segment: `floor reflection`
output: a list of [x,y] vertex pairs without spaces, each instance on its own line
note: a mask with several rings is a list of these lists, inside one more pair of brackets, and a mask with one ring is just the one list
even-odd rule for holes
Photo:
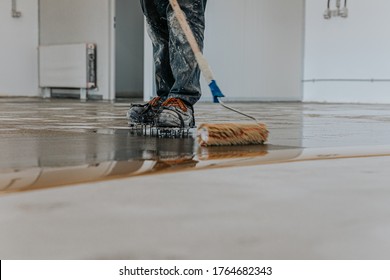
[[[13,135],[12,139],[1,139],[0,152],[6,155],[0,160],[0,193],[8,193],[34,190],[94,181],[164,172],[176,171],[199,168],[208,168],[230,166],[238,164],[243,165],[243,160],[256,159],[256,165],[261,161],[271,161],[277,158],[294,158],[300,154],[301,149],[293,149],[289,147],[266,145],[261,145],[230,147],[218,147],[208,148],[198,147],[193,137],[176,139],[172,138],[161,138],[133,135],[125,130],[112,130],[112,133],[76,133],[52,132],[48,134],[39,132],[31,132],[20,135]],[[13,151],[8,156],[5,151]],[[277,153],[284,149],[283,155]]]

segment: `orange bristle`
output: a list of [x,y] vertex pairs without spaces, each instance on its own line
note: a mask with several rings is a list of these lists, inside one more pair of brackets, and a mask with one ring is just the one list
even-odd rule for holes
[[263,144],[267,141],[269,133],[265,124],[257,123],[216,123],[214,124],[203,124],[199,126],[198,131],[198,142],[200,146],[215,146],[238,145]]

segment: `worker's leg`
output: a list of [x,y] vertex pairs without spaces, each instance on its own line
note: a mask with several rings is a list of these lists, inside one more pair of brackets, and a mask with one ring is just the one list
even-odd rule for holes
[[[168,5],[167,10],[167,14],[169,33],[169,47],[170,63],[175,82],[169,94],[168,98],[162,105],[162,109],[157,118],[156,122],[158,126],[165,127],[174,127],[189,128],[195,125],[193,106],[201,97],[200,76],[200,71],[193,52],[176,18],[172,8]],[[205,13],[206,0],[177,0],[185,15],[192,30],[199,46],[202,50],[203,45],[205,22],[204,11]]]
[[153,45],[153,55],[155,66],[155,77],[157,97],[145,104],[132,104],[127,114],[130,124],[149,124],[154,122],[154,118],[160,108],[162,102],[164,102],[168,95],[174,83],[174,80],[170,65],[169,52],[169,34],[166,13],[167,7],[169,3],[168,0],[141,0],[141,5],[146,19],[148,31],[150,37]]
[[169,32],[166,11],[169,4],[169,0],[141,0],[142,9],[146,18],[148,33],[151,39],[153,46],[153,54],[155,66],[155,75],[157,96],[165,97],[169,94],[174,83],[174,79],[170,65],[169,44]]
[[[168,96],[181,99],[190,105],[194,105],[199,99],[201,95],[200,78],[200,71],[191,48],[187,41],[170,5],[167,6],[167,16],[169,31],[169,47],[170,63],[172,70],[175,83],[173,85]],[[203,50],[203,46],[205,23],[205,16],[206,0],[178,0],[178,2],[185,15],[192,30],[199,46]]]

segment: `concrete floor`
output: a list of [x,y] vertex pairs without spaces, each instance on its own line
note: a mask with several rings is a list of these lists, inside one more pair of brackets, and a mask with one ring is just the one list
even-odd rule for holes
[[[231,105],[254,115],[269,126],[270,138],[266,146],[256,146],[200,149],[193,138],[181,139],[162,139],[134,135],[129,132],[124,116],[129,103],[125,101],[115,103],[101,102],[82,102],[75,100],[0,99],[0,259],[390,259],[390,183],[388,172],[390,164],[390,105],[303,104],[299,103],[236,103]],[[198,122],[246,121],[242,118],[212,104],[197,104],[196,112]]]

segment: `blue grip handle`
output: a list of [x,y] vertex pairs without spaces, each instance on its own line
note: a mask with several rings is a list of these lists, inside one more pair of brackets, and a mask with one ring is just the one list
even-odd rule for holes
[[212,80],[210,84],[209,85],[213,98],[213,102],[215,103],[219,103],[219,97],[225,97],[224,95],[217,84],[215,80]]

